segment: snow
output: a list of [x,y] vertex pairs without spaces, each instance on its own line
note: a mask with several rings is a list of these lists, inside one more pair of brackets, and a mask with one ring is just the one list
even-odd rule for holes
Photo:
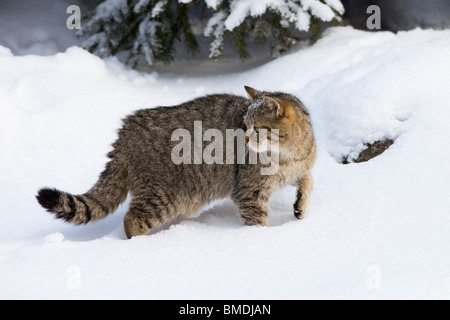
[[[112,20],[118,22],[123,22],[126,15],[129,9],[127,4],[127,0],[106,0],[98,5],[95,10],[93,17],[80,29],[80,34],[84,34],[86,30],[99,30],[104,28],[102,22]],[[135,11],[141,7],[139,6],[145,4],[138,3],[135,7]],[[91,38],[95,36],[94,34]]]
[[319,18],[324,21],[331,21],[334,17],[335,19],[335,15],[331,8],[327,5],[317,0],[302,0],[302,5],[305,11],[306,10],[310,10],[313,15]]
[[287,23],[287,28],[289,22],[296,22],[295,26],[301,31],[309,31],[310,13],[314,16],[323,21],[329,21],[339,18],[331,8],[335,9],[338,13],[343,14],[344,10],[342,3],[338,0],[334,0],[330,1],[325,4],[317,0],[301,0],[299,5],[297,1],[287,0],[233,0],[230,5],[230,14],[224,22],[226,29],[230,31],[239,26],[244,21],[247,16],[257,17],[262,15],[268,10],[280,12],[284,20],[282,22]]
[[152,12],[151,17],[154,18],[158,17],[163,11],[164,5],[165,7],[167,5],[167,1],[161,1],[156,4],[152,10]]
[[[16,56],[8,48],[0,46],[0,253],[0,298],[89,299],[97,298],[202,299],[377,299],[450,298],[450,226],[449,207],[450,173],[448,161],[450,154],[450,92],[448,88],[450,31],[416,30],[394,34],[387,32],[369,33],[346,27],[330,28],[315,45],[247,71],[199,76],[136,72],[125,67],[115,59],[103,60],[77,47],[49,56]],[[318,159],[313,172],[315,186],[307,217],[301,221],[295,220],[292,210],[296,190],[291,186],[281,190],[271,199],[269,219],[271,227],[246,227],[242,225],[237,210],[229,200],[216,203],[192,218],[180,219],[145,236],[126,240],[122,224],[127,202],[105,220],[83,226],[73,226],[54,219],[40,207],[34,197],[39,187],[49,186],[75,193],[85,192],[96,180],[103,167],[123,117],[140,108],[177,104],[204,94],[223,92],[245,95],[244,84],[260,90],[278,90],[292,93],[300,97],[310,111],[318,146]],[[382,138],[390,138],[396,141],[385,153],[365,163],[341,165],[343,156],[359,154],[365,144]]]
[[298,9],[297,14],[296,28],[299,30],[304,31],[308,31],[310,27],[310,24],[311,18],[309,14],[301,9]]
[[[125,14],[128,11],[127,0],[106,0],[98,5],[95,12],[95,20],[104,20],[108,19],[112,16],[115,20],[119,21],[122,19],[118,16],[121,14]],[[135,8],[141,6],[146,4],[138,3]]]
[[345,9],[343,5],[340,0],[325,0],[325,3],[332,8],[342,15],[345,11]]
[[220,11],[215,13],[208,22],[205,28],[204,33],[205,36],[208,37],[214,36],[214,39],[210,46],[210,53],[209,58],[218,58],[221,54],[224,41],[225,27],[224,22],[226,18],[226,15],[224,11]]
[[257,98],[249,107],[249,110],[258,108],[262,106],[264,102],[264,101],[263,97],[261,97]]
[[208,7],[213,8],[211,9],[216,10],[219,6],[221,4],[222,0],[205,0],[206,3]]
[[[230,10],[222,9],[214,13],[208,22],[204,30],[205,37],[215,37],[210,46],[210,58],[217,58],[221,56],[224,42],[224,35],[227,30],[232,31],[243,23],[247,17],[259,17],[270,11],[279,13],[281,16],[280,24],[285,28],[289,28],[291,23],[300,31],[309,31],[311,22],[311,15],[323,21],[330,21],[334,19],[340,20],[339,14],[343,14],[344,8],[339,0],[331,0],[325,4],[315,0],[303,0],[300,2],[289,0],[235,0],[230,2]],[[215,9],[212,3],[207,2],[211,9]],[[273,56],[280,56],[273,52]]]
[[139,0],[139,2],[137,2],[137,3],[134,7],[133,11],[136,13],[140,12],[142,8],[146,7],[150,2],[150,0]]

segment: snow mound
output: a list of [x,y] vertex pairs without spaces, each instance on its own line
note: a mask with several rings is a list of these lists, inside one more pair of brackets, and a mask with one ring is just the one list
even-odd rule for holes
[[[102,60],[77,47],[52,56],[13,56],[8,48],[0,47],[0,230],[0,298],[96,298],[205,299],[422,298],[450,299],[449,214],[450,172],[447,159],[450,155],[450,92],[448,88],[450,31],[416,30],[398,33],[368,33],[346,28],[331,28],[315,45],[249,71],[232,74],[197,77],[139,73],[126,68],[114,59]],[[314,172],[315,186],[307,219],[298,222],[291,211],[296,189],[287,186],[271,199],[270,227],[243,227],[234,204],[223,200],[197,216],[164,226],[150,235],[126,241],[122,226],[127,203],[106,219],[93,224],[77,227],[55,220],[39,206],[34,197],[39,187],[50,186],[76,193],[85,192],[96,180],[103,167],[122,118],[136,109],[177,104],[203,94],[226,92],[244,95],[244,84],[262,90],[279,90],[296,94],[310,110],[319,150]],[[384,138],[396,141],[386,152],[366,163],[343,165],[339,163],[345,156],[356,156],[365,145]]]
[[64,240],[64,236],[63,234],[59,232],[55,232],[55,233],[50,234],[46,236],[45,237],[44,239],[45,243],[59,243],[63,241]]

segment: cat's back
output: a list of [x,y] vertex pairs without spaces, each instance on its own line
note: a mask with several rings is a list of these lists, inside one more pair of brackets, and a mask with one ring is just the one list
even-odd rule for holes
[[194,128],[194,122],[202,121],[202,127],[219,129],[226,128],[242,127],[243,123],[243,116],[248,108],[249,104],[248,100],[242,97],[225,94],[218,94],[214,95],[210,95],[195,99],[176,106],[160,107],[138,110],[133,114],[124,119],[122,128],[119,133],[125,135],[139,131],[144,131],[141,133],[171,135],[174,130],[181,129],[189,130]]
[[214,129],[223,130],[235,128],[244,128],[243,117],[247,110],[250,103],[248,100],[242,97],[228,94],[216,94],[202,97],[174,106],[168,106],[145,109],[138,110],[124,119],[123,124],[120,130],[118,139],[114,145],[115,149],[126,149],[129,145],[141,144],[141,147],[146,147],[142,144],[158,147],[159,151],[164,152],[166,148],[163,147],[171,141],[172,134],[175,130],[182,129],[186,130],[194,135],[194,124],[198,127],[201,122],[203,131],[210,129]]
[[[227,129],[245,129],[243,118],[250,103],[246,98],[225,94],[217,94],[202,97],[176,106],[139,110],[124,119],[122,128],[119,132],[119,139],[113,144],[114,150],[112,154],[123,159],[129,174],[129,183],[137,188],[141,188],[140,184],[145,183],[160,188],[175,190],[179,193],[187,193],[190,198],[198,197],[208,189],[212,198],[223,196],[231,187],[235,174],[235,165],[205,164],[201,158],[201,163],[196,163],[195,148],[199,148],[197,141],[201,141],[200,151],[201,155],[205,147],[212,142],[204,141],[203,136],[206,130],[212,129],[219,130],[225,139]],[[187,155],[188,163],[174,163],[173,155],[177,157],[183,157]],[[181,155],[175,147],[181,143],[186,143]]]

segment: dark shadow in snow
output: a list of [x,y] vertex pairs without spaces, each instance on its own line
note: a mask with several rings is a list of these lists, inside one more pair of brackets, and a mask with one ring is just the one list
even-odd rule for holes
[[[242,227],[243,225],[238,209],[231,200],[227,200],[208,209],[202,212],[198,217],[189,219],[190,220],[213,226],[221,226],[227,228],[233,228]],[[294,221],[298,221],[295,217],[292,209],[292,204],[286,204],[275,201],[270,201],[269,224],[270,227],[282,225]]]
[[[66,240],[79,242],[90,241],[107,237],[120,240],[127,240],[123,228],[123,218],[128,209],[129,201],[124,202],[117,211],[104,219],[90,224],[78,226],[63,224],[59,230],[54,231],[63,233]],[[171,226],[179,224],[186,220],[195,222],[213,227],[218,227],[226,229],[231,228],[242,228],[243,224],[239,214],[238,209],[231,200],[223,200],[192,217],[186,217],[180,216],[175,219],[160,226],[153,228],[146,236],[150,236],[158,233],[162,231],[169,230]],[[290,209],[293,206],[275,201],[270,203],[269,222],[270,227],[279,226],[290,222],[297,221],[293,213]]]
[[239,214],[238,209],[231,200],[224,200],[203,211],[192,218],[189,218],[189,220],[197,222],[208,225],[221,226],[228,228],[243,226]]
[[61,231],[66,239],[70,241],[89,241],[108,237],[116,239],[126,239],[125,233],[123,229],[123,218],[128,209],[128,202],[126,205],[122,205],[118,210],[104,219],[84,225],[71,225],[61,221],[62,226]]
[[346,157],[342,160],[342,164],[357,163],[366,162],[380,155],[386,151],[394,142],[394,140],[389,139],[385,139],[383,140],[377,141],[372,144],[366,144],[366,149],[362,151],[356,159],[352,161],[349,161],[349,157],[348,156]]
[[278,226],[279,226],[297,221],[300,223],[302,222],[300,221],[295,217],[293,209],[293,202],[292,204],[286,205],[271,204],[270,209],[271,207],[271,211],[269,214],[269,226],[273,227]]

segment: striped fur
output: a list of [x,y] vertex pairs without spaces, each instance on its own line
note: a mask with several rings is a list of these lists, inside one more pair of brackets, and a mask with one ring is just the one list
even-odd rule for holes
[[126,185],[125,172],[112,160],[107,164],[98,181],[88,192],[82,195],[74,195],[54,189],[46,188],[41,189],[36,197],[41,206],[51,213],[55,214],[56,218],[61,219],[73,224],[84,224],[102,219],[115,210],[126,198],[128,190]]
[[[298,198],[294,205],[294,213],[299,219],[304,216],[312,187],[310,172],[315,160],[315,143],[308,112],[301,102],[290,94],[262,92],[246,87],[250,99],[227,94],[206,96],[177,106],[140,110],[125,118],[112,151],[107,155],[110,159],[96,184],[84,194],[75,195],[49,188],[40,189],[36,197],[39,203],[58,218],[73,224],[85,224],[103,218],[116,210],[129,194],[131,199],[129,210],[123,219],[127,238],[145,234],[150,230],[179,216],[188,216],[214,200],[229,197],[235,202],[240,211],[243,222],[247,225],[268,225],[268,202],[272,193],[288,183],[299,186]],[[194,121],[202,121],[203,132],[209,129],[219,129],[225,138],[227,129],[249,129],[261,127],[279,130],[279,134],[267,138],[280,140],[280,168],[275,174],[266,176],[260,174],[261,164],[238,164],[235,152],[235,164],[174,164],[171,160],[171,152],[178,142],[170,139],[176,129],[186,129],[193,135]],[[259,143],[258,131],[245,138],[250,145]],[[203,141],[203,150],[210,143]],[[247,157],[253,151],[247,150]]]

